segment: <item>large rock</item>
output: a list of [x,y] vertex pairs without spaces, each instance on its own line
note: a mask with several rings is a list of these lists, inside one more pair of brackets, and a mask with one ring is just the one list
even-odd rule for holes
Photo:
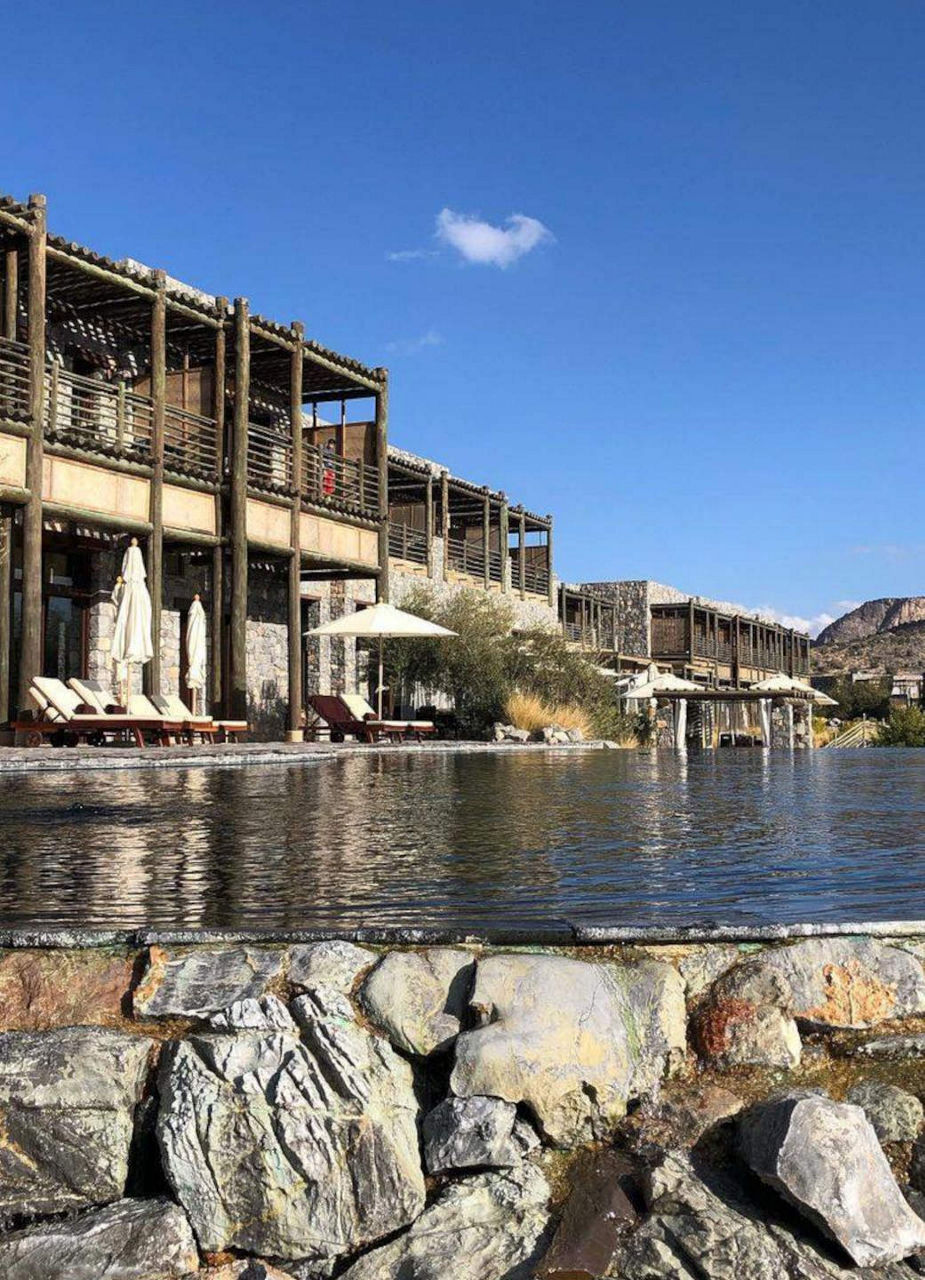
[[288,977],[291,984],[299,991],[307,991],[319,988],[328,988],[350,995],[360,975],[370,968],[378,958],[376,953],[344,940],[333,939],[311,944],[291,945],[288,955]]
[[692,1023],[693,1039],[699,1054],[717,1067],[757,1066],[790,1069],[798,1066],[801,1060],[802,1048],[798,1027],[794,1019],[776,1006],[757,1004],[751,1000],[733,995],[715,996],[699,1010]]
[[[794,1223],[770,1216],[744,1197],[741,1177],[733,1171],[722,1172],[694,1168],[688,1157],[673,1152],[661,1160],[650,1172],[644,1186],[649,1217],[630,1238],[615,1269],[607,1273],[625,1280],[860,1280],[873,1274],[840,1265],[818,1236],[803,1234]],[[904,1264],[890,1264],[876,1271],[876,1280],[910,1280]]]
[[211,1015],[208,1019],[209,1029],[220,1031],[296,1031],[296,1025],[285,1004],[275,995],[269,994],[258,999],[249,998],[238,1001],[219,1013]]
[[411,1067],[385,1042],[328,1008],[322,995],[307,995],[296,1002],[304,1039],[285,1033],[200,1034],[170,1048],[161,1070],[158,1136],[168,1181],[188,1213],[203,1251],[239,1250],[281,1260],[334,1258],[370,1243],[412,1221],[424,1207],[424,1184],[418,1148],[417,1111]]
[[798,1020],[814,1025],[851,1029],[868,1027],[892,1019],[925,1013],[925,970],[916,955],[870,938],[809,938],[791,945],[768,949],[723,975],[713,986],[713,1001],[736,1000],[779,1007]]
[[208,1267],[196,1273],[195,1277],[190,1277],[189,1280],[296,1280],[295,1276],[259,1259],[252,1258],[239,1260],[212,1267]]
[[458,1036],[451,1089],[457,1096],[488,1095],[529,1106],[550,1141],[563,1146],[605,1136],[625,1112],[627,1100],[653,1089],[671,1061],[684,1053],[686,1032],[683,987],[678,971],[666,964],[649,961],[636,966],[590,963],[554,955],[494,955],[479,961],[471,1005],[482,1026]]
[[364,1256],[345,1272],[342,1280],[447,1280],[451,1275],[454,1280],[529,1280],[546,1244],[549,1221],[548,1205],[549,1187],[540,1171],[528,1164],[501,1173],[481,1173],[447,1186],[405,1234]]
[[911,1142],[917,1139],[925,1118],[925,1111],[919,1098],[898,1087],[875,1080],[863,1080],[852,1086],[847,1093],[847,1101],[862,1108],[881,1142]]
[[0,1030],[35,1030],[74,1025],[114,1025],[122,1019],[132,977],[133,955],[123,951],[113,953],[103,949],[86,948],[79,950],[15,950],[4,953],[0,959]]
[[362,1006],[375,1025],[382,1029],[396,1046],[412,1054],[424,1055],[449,1048],[459,1032],[466,1005],[474,962],[470,953],[448,948],[431,948],[421,952],[389,952],[364,980],[359,995]]
[[181,1208],[166,1199],[123,1200],[73,1219],[43,1223],[0,1238],[0,1274],[4,1280],[174,1280],[198,1269],[198,1253],[190,1226]]
[[0,1216],[50,1214],[118,1199],[125,1193],[135,1109],[141,1097],[153,1041],[107,1029],[77,1027],[43,1032],[11,1032],[0,1035]]
[[591,1280],[612,1274],[610,1269],[621,1237],[637,1221],[637,1212],[623,1185],[633,1188],[635,1170],[625,1156],[616,1151],[605,1149],[585,1152],[569,1168],[569,1195],[559,1220],[551,1245],[535,1274],[542,1280]]
[[794,1093],[760,1104],[744,1115],[739,1129],[742,1154],[752,1170],[844,1249],[857,1266],[875,1266],[899,1260],[925,1247],[925,1223],[914,1214],[900,1192],[871,1125],[860,1107],[834,1101],[822,1095]]
[[283,952],[227,947],[216,949],[199,948],[173,956],[160,947],[152,946],[149,950],[147,969],[133,995],[134,1014],[139,1017],[179,1017],[200,1018],[223,1010],[241,1000],[258,998],[264,994],[270,982],[282,973]]
[[507,1167],[520,1163],[524,1155],[538,1145],[539,1140],[528,1124],[518,1120],[515,1106],[498,1098],[471,1097],[445,1099],[425,1117],[422,1128],[426,1169],[432,1174],[451,1169],[478,1167]]

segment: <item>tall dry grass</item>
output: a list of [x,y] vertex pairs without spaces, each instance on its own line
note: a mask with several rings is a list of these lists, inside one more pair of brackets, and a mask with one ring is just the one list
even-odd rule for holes
[[537,695],[517,692],[508,697],[505,707],[506,720],[515,727],[535,734],[549,725],[568,730],[579,729],[586,738],[593,737],[593,728],[590,716],[584,709],[575,706],[546,704]]

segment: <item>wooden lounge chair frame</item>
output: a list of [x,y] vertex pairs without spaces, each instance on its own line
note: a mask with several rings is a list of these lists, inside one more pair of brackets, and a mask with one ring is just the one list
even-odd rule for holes
[[24,735],[26,746],[35,747],[46,741],[67,746],[76,746],[82,742],[101,743],[107,734],[121,733],[130,735],[137,747],[145,747],[145,732],[149,733],[159,745],[168,746],[181,729],[179,722],[130,715],[121,707],[112,713],[100,712],[98,705],[84,702],[78,693],[61,682],[39,677],[28,691],[37,710],[34,718],[18,717],[13,723],[13,730]]
[[422,734],[434,732],[434,726],[428,722],[413,722],[378,720],[372,710],[360,720],[339,695],[309,695],[309,705],[328,724],[332,742],[343,741],[346,735],[351,735],[368,744],[372,744],[384,738],[394,742],[404,741],[413,736],[419,742],[423,740]]

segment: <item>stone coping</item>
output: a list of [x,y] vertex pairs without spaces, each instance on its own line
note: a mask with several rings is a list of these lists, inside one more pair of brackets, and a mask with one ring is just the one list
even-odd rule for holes
[[558,947],[567,948],[644,945],[681,945],[727,943],[763,943],[815,937],[925,938],[925,920],[910,921],[801,923],[757,925],[623,926],[583,926],[559,920],[544,928],[516,929],[473,929],[433,928],[412,926],[267,930],[205,929],[162,929],[143,927],[127,931],[68,927],[43,929],[34,927],[0,928],[0,949],[68,949],[113,947],[184,946],[249,943],[258,945],[295,944],[339,940],[375,946],[421,946],[470,945],[492,947]]
[[241,743],[204,745],[191,748],[184,746],[138,748],[62,747],[21,748],[0,746],[0,774],[43,773],[176,768],[204,768],[279,765],[298,765],[355,756],[406,753],[424,754],[523,753],[556,753],[606,750],[609,746],[602,741],[549,745],[542,743],[501,743],[453,740],[424,743],[330,744],[326,743]]

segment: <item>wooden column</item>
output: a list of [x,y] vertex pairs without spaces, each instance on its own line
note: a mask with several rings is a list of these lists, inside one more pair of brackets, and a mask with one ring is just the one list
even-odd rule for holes
[[152,529],[147,542],[147,559],[148,589],[151,597],[153,658],[144,668],[146,692],[157,695],[161,693],[161,622],[163,598],[163,494],[164,472],[164,436],[166,401],[166,277],[164,271],[156,271],[155,276],[157,292],[153,303],[151,326],[151,385],[153,408],[152,452],[153,462],[150,490],[149,517]]
[[335,452],[338,457],[344,457],[346,450],[346,400],[342,400],[340,408],[340,418],[335,430]]
[[450,512],[449,507],[449,494],[448,475],[444,470],[441,474],[441,531],[443,543],[443,554],[442,577],[446,579],[449,561]]
[[14,341],[17,337],[18,287],[18,273],[19,257],[17,248],[8,248],[5,253],[3,312],[3,336]]
[[553,574],[553,529],[551,516],[547,516],[548,522],[546,548],[547,554],[548,592],[548,602],[551,609],[555,607],[554,579]]
[[524,599],[526,594],[526,524],[524,512],[520,511],[518,522],[518,582],[521,598]]
[[741,639],[740,618],[737,614],[734,621],[734,649],[733,653],[734,673],[734,683],[736,688],[741,687],[741,680],[740,671],[741,667],[740,654]]
[[216,455],[218,483],[215,496],[215,533],[219,541],[214,545],[212,557],[211,606],[210,610],[211,628],[210,705],[214,715],[224,710],[223,698],[224,556],[223,538],[224,516],[222,489],[224,481],[226,376],[226,342],[225,321],[227,301],[224,297],[216,299],[216,310],[221,323],[216,331],[212,411],[216,426]]
[[0,724],[5,724],[10,718],[11,613],[12,559],[12,541],[13,531],[12,516],[9,509],[0,505]]
[[560,586],[559,599],[559,610],[562,633],[565,638],[568,639],[567,628],[567,589],[564,583]]
[[41,673],[43,640],[42,631],[42,542],[43,525],[42,496],[44,445],[43,431],[46,345],[46,270],[47,216],[45,196],[35,195],[29,198],[31,221],[28,249],[28,319],[30,432],[27,443],[26,468],[26,484],[30,495],[23,512],[20,662],[17,701],[19,710],[29,707],[28,692],[33,677]]
[[231,598],[229,640],[230,647],[228,704],[231,717],[238,719],[247,719],[247,663],[246,659],[248,575],[247,501],[248,416],[250,368],[250,325],[248,301],[243,298],[235,299],[235,370],[233,430],[231,456],[231,499],[230,504],[231,526]]
[[[289,735],[290,742],[302,739],[301,723],[303,694],[302,687],[301,587],[301,503],[303,432],[302,412],[303,352],[304,328],[298,321],[292,325],[295,342],[292,353],[290,377],[290,421],[294,494],[291,521],[291,542],[292,554],[289,565],[288,598]],[[342,436],[338,453],[343,451]]]
[[691,666],[694,660],[695,646],[695,608],[693,600],[690,600],[688,607],[688,626],[689,630],[688,659]]
[[425,530],[427,559],[426,564],[428,576],[433,578],[434,574],[433,542],[434,538],[434,514],[433,477],[428,474],[425,491]]
[[487,591],[490,586],[490,566],[489,562],[490,552],[490,521],[491,517],[490,498],[486,492],[483,501],[483,533],[482,540],[484,565],[483,570],[483,586]]
[[509,509],[506,501],[501,504],[499,515],[499,544],[501,560],[501,588],[503,593],[507,593],[510,588],[509,524]]
[[[382,388],[375,396],[376,455],[378,472],[379,508],[379,564],[378,599],[386,603],[389,598],[389,515],[388,492],[388,383],[385,379]],[[387,375],[385,370],[378,370],[386,380]]]

